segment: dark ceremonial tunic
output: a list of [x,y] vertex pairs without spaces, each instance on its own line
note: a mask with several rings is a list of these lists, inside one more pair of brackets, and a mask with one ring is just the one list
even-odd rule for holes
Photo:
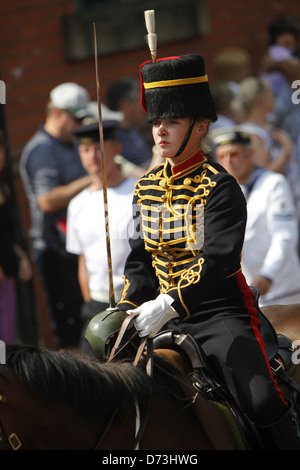
[[[157,289],[162,293],[167,293],[175,299],[173,306],[185,322],[199,322],[205,312],[216,314],[224,309],[224,301],[226,307],[239,308],[244,307],[242,298],[244,294],[250,295],[247,289],[242,293],[240,285],[243,281],[240,263],[246,220],[246,206],[245,199],[236,180],[217,164],[211,165],[199,152],[186,162],[173,168],[167,164],[156,167],[137,183],[134,198],[134,214],[136,222],[136,232],[130,242],[132,250],[127,261],[125,271],[125,291],[119,307],[131,308],[155,297]],[[226,300],[230,291],[231,300]]]
[[[199,344],[210,363],[225,380],[236,399],[257,425],[272,422],[283,413],[283,399],[273,380],[259,331],[259,323],[252,293],[243,276],[240,263],[246,223],[246,201],[236,180],[219,165],[210,163],[199,152],[183,163],[173,167],[166,163],[154,168],[137,182],[133,204],[135,231],[130,241],[131,251],[126,262],[124,273],[125,286],[122,298],[118,306],[122,310],[130,309],[157,297],[158,293],[166,293],[174,298],[173,306],[180,316],[180,320],[170,321],[163,329],[171,328],[192,335]],[[255,376],[257,380],[249,387]]]

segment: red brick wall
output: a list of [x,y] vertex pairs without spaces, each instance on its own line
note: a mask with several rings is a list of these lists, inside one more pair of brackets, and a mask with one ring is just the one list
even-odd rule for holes
[[[96,92],[93,59],[75,63],[67,62],[64,54],[61,17],[73,11],[73,0],[2,0],[0,8],[0,78],[6,83],[6,98],[5,113],[11,157],[16,164],[16,184],[22,216],[26,230],[29,226],[29,217],[28,206],[18,174],[17,165],[23,146],[43,120],[49,90],[63,81],[75,81],[86,87],[90,92],[92,99],[96,99]],[[211,60],[215,53],[225,46],[240,46],[247,50],[252,58],[253,73],[258,72],[260,60],[267,46],[266,26],[269,20],[282,13],[292,13],[300,22],[300,1],[292,0],[287,4],[286,0],[232,0],[228,2],[224,0],[207,0],[211,31],[206,37],[159,47],[159,56],[196,52],[203,54],[206,60],[208,74],[212,73]],[[149,57],[147,46],[143,49],[124,54],[105,57],[100,59],[100,77],[103,97],[110,81],[119,76],[131,75],[138,77],[138,65]],[[48,346],[52,341],[48,326],[47,311],[43,294],[37,278],[37,297],[44,341]]]
[[[87,87],[94,99],[96,98],[93,59],[76,63],[68,63],[64,56],[61,17],[73,11],[73,0],[13,0],[2,0],[0,10],[0,51],[1,55],[0,70],[0,77],[6,84],[7,101],[6,108],[6,116],[12,155],[17,159],[24,145],[44,116],[44,110],[49,90],[63,81],[71,80],[76,81]],[[262,54],[266,47],[266,26],[268,21],[279,13],[286,12],[286,0],[272,0],[232,0],[230,3],[224,0],[207,0],[211,26],[211,32],[207,36],[190,41],[159,47],[159,56],[175,53],[200,52],[205,56],[209,73],[210,71],[210,60],[216,52],[226,45],[238,45],[245,48],[252,56],[254,69],[257,69]],[[119,75],[137,75],[138,66],[149,55],[145,45],[145,49],[119,55],[101,58],[100,72],[103,94],[108,83]],[[289,2],[288,11],[300,19],[300,2],[293,0]]]

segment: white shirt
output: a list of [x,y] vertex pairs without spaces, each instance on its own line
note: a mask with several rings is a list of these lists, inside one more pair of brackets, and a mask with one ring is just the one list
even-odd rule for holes
[[[250,285],[255,276],[262,275],[272,280],[272,285],[266,295],[260,297],[260,305],[296,303],[300,301],[300,263],[297,251],[298,237],[298,227],[294,204],[290,189],[286,179],[283,175],[266,170],[257,169],[252,175],[248,185],[242,187],[247,200],[248,217],[244,245],[242,253],[242,268],[247,281]],[[250,187],[249,193],[247,186]]]
[[[89,275],[89,285],[90,291],[101,292],[108,292],[109,286],[104,210],[103,190],[91,191],[87,188],[72,199],[68,207],[67,220],[66,247],[67,251],[78,255],[83,254]],[[120,186],[107,188],[108,215],[114,290],[122,289],[124,284],[122,277],[125,262],[130,250],[128,239],[132,234],[132,204],[134,188],[136,180],[128,177]]]

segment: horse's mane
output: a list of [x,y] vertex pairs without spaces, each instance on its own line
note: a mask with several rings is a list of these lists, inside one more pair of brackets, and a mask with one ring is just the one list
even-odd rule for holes
[[137,396],[141,407],[146,407],[150,399],[150,380],[143,370],[127,362],[121,362],[101,363],[95,360],[84,358],[68,352],[51,351],[33,346],[7,346],[6,353],[6,365],[23,381],[31,387],[33,391],[51,403],[58,401],[67,404],[75,411],[91,420],[108,419],[119,404],[128,401],[133,404]]

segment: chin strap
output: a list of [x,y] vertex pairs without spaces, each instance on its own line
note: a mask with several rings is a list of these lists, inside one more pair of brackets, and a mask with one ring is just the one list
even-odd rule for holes
[[181,145],[175,156],[171,158],[175,158],[179,156],[184,150],[189,140],[196,120],[195,118],[192,118],[185,136]]

